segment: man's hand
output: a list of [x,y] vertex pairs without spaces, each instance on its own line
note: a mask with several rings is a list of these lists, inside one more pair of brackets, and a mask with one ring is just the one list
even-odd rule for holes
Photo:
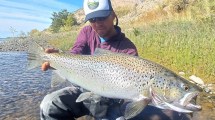
[[[50,63],[48,62],[44,62],[41,67],[42,71],[46,71],[47,70],[50,68]],[[58,53],[60,51],[58,49],[50,48],[49,48],[44,51],[47,53]]]

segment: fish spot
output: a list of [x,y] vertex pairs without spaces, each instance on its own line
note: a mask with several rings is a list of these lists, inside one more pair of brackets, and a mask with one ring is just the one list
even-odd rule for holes
[[153,79],[153,76],[151,74],[150,79]]

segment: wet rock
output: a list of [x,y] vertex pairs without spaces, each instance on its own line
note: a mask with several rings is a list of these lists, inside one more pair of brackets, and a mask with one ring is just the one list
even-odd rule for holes
[[211,91],[210,89],[206,87],[205,89],[204,87],[204,91],[208,93],[212,92]]
[[193,75],[189,77],[189,79],[198,84],[203,85],[204,85],[204,83],[202,79],[194,75]]

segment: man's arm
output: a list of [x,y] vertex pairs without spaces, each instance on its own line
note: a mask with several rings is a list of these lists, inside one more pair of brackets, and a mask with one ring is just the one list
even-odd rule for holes
[[121,48],[125,49],[121,52],[131,55],[138,56],[138,52],[136,46],[132,43],[134,42],[132,42],[127,38],[126,37],[123,43],[122,42],[123,46],[122,44],[123,47]]
[[87,38],[87,37],[89,33],[87,31],[87,27],[84,27],[80,32],[76,40],[76,41],[70,51],[70,53],[77,54],[87,54],[87,47],[88,45],[87,40],[90,38]]

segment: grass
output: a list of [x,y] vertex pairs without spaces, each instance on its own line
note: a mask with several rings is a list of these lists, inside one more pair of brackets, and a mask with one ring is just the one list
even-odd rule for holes
[[206,82],[214,80],[215,74],[215,60],[214,62],[215,56],[215,22],[212,20],[207,20],[203,23],[201,22],[177,21],[164,23],[157,25],[153,25],[146,27],[142,27],[138,28],[140,34],[138,36],[134,34],[138,31],[136,27],[133,32],[128,32],[126,36],[134,42],[138,49],[139,55],[144,58],[154,61],[163,65],[177,72],[182,71],[186,73],[186,77],[190,76],[190,75],[194,74],[201,77]]
[[64,51],[66,51],[70,50],[74,43],[76,39],[78,32],[76,31],[73,31],[69,32],[63,34],[63,33],[60,34],[56,37],[48,41],[50,45],[51,45]]

